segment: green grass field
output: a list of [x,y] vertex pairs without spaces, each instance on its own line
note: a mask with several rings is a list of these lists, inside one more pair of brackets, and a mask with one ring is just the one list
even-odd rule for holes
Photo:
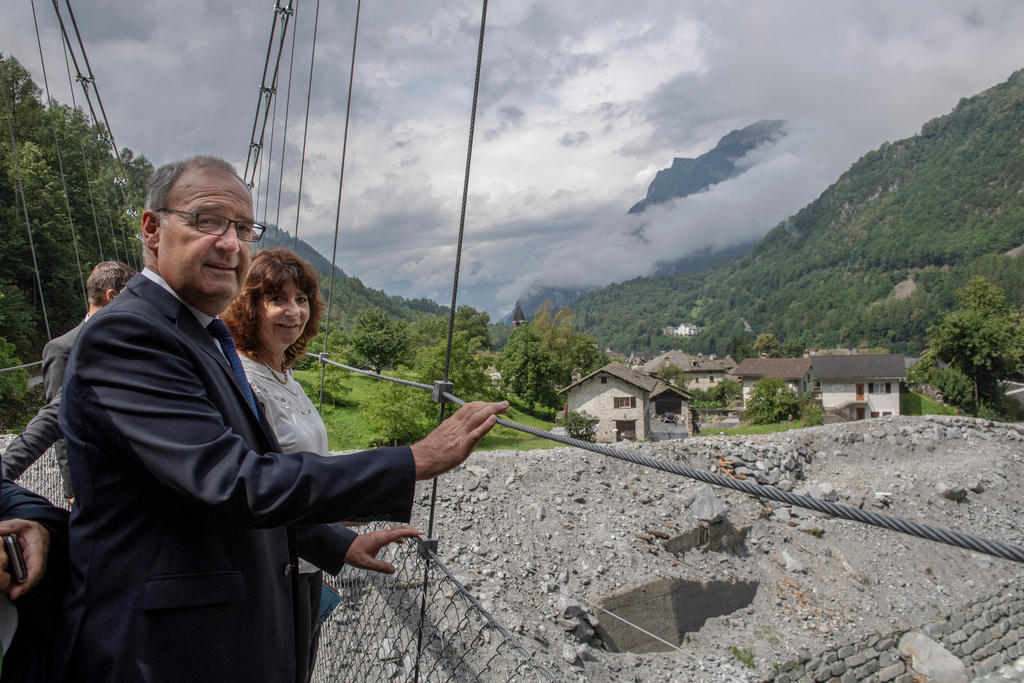
[[900,397],[900,410],[902,415],[956,415],[956,410],[924,395],[911,392],[903,392]]
[[[362,408],[370,399],[371,389],[379,380],[354,373],[345,373],[342,384],[349,390],[334,397],[333,406],[326,398],[321,414],[327,429],[329,449],[334,450],[367,449],[373,436],[366,426]],[[498,426],[479,445],[479,450],[529,450],[554,447],[562,444]],[[318,405],[320,378],[319,370],[295,371],[295,378],[303,387],[315,406]],[[504,417],[509,420],[539,429],[548,430],[553,427],[553,423],[540,420],[514,407]],[[408,391],[420,391],[409,387]]]

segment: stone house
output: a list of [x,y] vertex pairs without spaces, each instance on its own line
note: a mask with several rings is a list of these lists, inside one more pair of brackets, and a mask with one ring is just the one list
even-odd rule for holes
[[900,354],[872,355],[820,356],[812,357],[812,374],[816,387],[814,392],[819,393],[823,409],[846,419],[853,420],[900,414],[900,388],[906,377],[906,365],[904,356]]
[[611,363],[563,388],[560,393],[566,395],[566,411],[584,412],[599,420],[595,442],[612,442],[625,439],[642,440],[651,438],[653,422],[666,413],[673,413],[687,434],[693,434],[693,424],[688,393],[663,381],[619,363]]
[[707,390],[714,386],[723,379],[731,378],[733,369],[738,365],[729,355],[721,359],[712,354],[707,356],[701,354],[691,355],[679,350],[672,350],[658,356],[644,364],[643,369],[646,373],[653,375],[668,364],[674,365],[681,368],[687,374],[686,388]]
[[775,377],[783,379],[788,387],[792,389],[798,394],[803,394],[811,391],[811,370],[812,362],[810,358],[746,358],[732,370],[732,374],[742,380],[744,408],[755,384],[763,377]]

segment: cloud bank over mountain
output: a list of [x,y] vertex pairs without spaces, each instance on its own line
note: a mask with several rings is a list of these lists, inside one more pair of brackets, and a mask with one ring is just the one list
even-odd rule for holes
[[[771,6],[750,2],[640,0],[634,3],[569,1],[492,4],[489,8],[459,301],[503,315],[530,284],[596,286],[649,273],[656,265],[707,247],[720,247],[755,239],[815,197],[865,151],[917,131],[922,123],[1024,66],[1024,4],[1005,0],[969,7],[964,2],[940,1],[822,3],[804,0]],[[480,10],[477,2],[412,3],[387,0],[362,7],[337,256],[338,266],[375,287],[411,297],[449,298],[461,200]],[[214,153],[244,165],[272,17],[270,10],[237,0],[216,3],[96,0],[75,9],[117,141],[161,163],[192,153]],[[321,3],[299,232],[326,254],[333,242],[354,9],[347,4]],[[644,196],[655,173],[677,157],[697,157],[728,132],[762,119],[787,120],[787,137],[749,155],[747,172],[700,193],[629,217],[625,211]],[[303,120],[313,22],[312,2],[299,5],[287,143],[284,132],[287,62],[279,86],[273,155],[266,153],[271,182],[262,184],[261,214],[294,230]],[[0,30],[5,51],[18,57],[42,84],[29,7],[15,3]],[[70,102],[53,10],[38,11],[51,87],[58,100]],[[276,204],[282,145],[285,149],[282,200]]]

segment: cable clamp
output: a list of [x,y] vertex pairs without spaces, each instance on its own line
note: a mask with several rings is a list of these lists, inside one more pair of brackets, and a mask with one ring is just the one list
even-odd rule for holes
[[422,559],[427,560],[431,559],[430,555],[432,554],[436,556],[438,542],[436,538],[431,538],[425,534],[421,534],[415,538],[419,555]]
[[447,382],[439,380],[435,380],[433,386],[433,401],[436,403],[444,403],[449,401],[443,394],[447,393],[451,394],[454,390],[454,386],[452,382]]
[[324,351],[316,355],[321,364],[326,364],[329,357],[329,352]]

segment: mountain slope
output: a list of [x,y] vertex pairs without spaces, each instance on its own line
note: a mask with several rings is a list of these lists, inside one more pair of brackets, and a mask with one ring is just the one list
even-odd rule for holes
[[674,158],[671,167],[658,172],[649,187],[646,198],[632,206],[628,213],[641,213],[649,206],[666,202],[705,190],[710,186],[741,174],[746,169],[737,166],[736,162],[754,149],[766,143],[775,141],[783,135],[784,121],[772,120],[761,120],[742,129],[732,131],[722,138],[713,149],[695,158]]
[[[346,275],[341,268],[334,266],[333,299],[331,309],[331,329],[345,328],[363,309],[376,307],[386,311],[393,317],[409,320],[414,320],[419,312],[434,315],[447,314],[447,308],[425,298],[412,300],[367,287],[357,278]],[[291,249],[296,244],[295,251],[300,257],[309,262],[322,278],[321,293],[326,302],[330,285],[331,262],[302,239],[295,241],[292,235],[271,225],[267,232],[258,244],[260,248],[280,246]]]
[[[914,353],[924,347],[927,328],[954,305],[953,292],[973,274],[982,274],[1004,289],[1012,306],[1024,304],[1024,258],[1006,255],[1024,241],[1024,70],[1014,73],[1008,81],[961,101],[950,114],[928,121],[917,136],[889,144],[866,154],[815,200],[769,232],[749,253],[729,263],[699,272],[631,280],[583,296],[573,305],[584,332],[617,349],[653,350],[682,345],[692,350],[725,352],[732,337],[742,335],[744,320],[757,332],[772,332],[782,340],[797,339],[809,346],[855,345],[862,342]],[[683,321],[701,323],[705,332],[687,340],[660,336],[660,327]]]

